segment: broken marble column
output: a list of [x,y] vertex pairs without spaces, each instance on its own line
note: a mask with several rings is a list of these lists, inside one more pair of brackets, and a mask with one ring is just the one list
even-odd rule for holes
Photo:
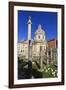
[[40,67],[42,71],[43,68],[43,56],[42,45],[40,48]]
[[49,53],[47,49],[47,65],[49,65]]
[[52,48],[50,48],[51,52],[51,63],[53,63],[52,59],[53,60],[52,56],[53,58],[52,54],[53,56],[52,52]]

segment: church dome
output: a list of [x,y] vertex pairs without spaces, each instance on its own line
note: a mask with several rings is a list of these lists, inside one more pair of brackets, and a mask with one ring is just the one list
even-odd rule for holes
[[38,34],[43,34],[44,36],[45,33],[40,24],[39,23],[38,28],[35,33],[35,35]]

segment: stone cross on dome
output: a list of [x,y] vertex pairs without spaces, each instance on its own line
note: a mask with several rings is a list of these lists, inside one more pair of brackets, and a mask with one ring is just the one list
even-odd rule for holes
[[39,24],[38,27],[38,29],[42,29],[41,24]]

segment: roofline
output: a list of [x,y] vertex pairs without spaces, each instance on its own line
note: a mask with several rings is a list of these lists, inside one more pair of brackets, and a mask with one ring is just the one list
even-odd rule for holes
[[47,41],[48,42],[55,40],[58,40],[56,39],[52,39]]

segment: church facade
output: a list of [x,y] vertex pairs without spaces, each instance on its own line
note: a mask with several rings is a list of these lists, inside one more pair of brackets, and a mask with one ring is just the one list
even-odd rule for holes
[[39,24],[37,29],[34,35],[34,39],[31,39],[31,27],[32,21],[31,23],[31,18],[29,17],[28,21],[27,25],[28,23],[28,39],[27,40],[19,41],[18,44],[18,48],[17,46],[18,50],[17,48],[18,52],[18,56],[20,60],[26,60],[26,62],[29,58],[29,39],[31,42],[30,46],[31,50],[30,48],[31,53],[30,51],[31,54],[32,62],[37,61],[39,63],[40,63],[42,59],[43,63],[47,64],[52,63],[57,63],[57,40],[55,39],[53,39],[49,41],[46,40],[46,34],[44,30],[43,30],[41,25]]

